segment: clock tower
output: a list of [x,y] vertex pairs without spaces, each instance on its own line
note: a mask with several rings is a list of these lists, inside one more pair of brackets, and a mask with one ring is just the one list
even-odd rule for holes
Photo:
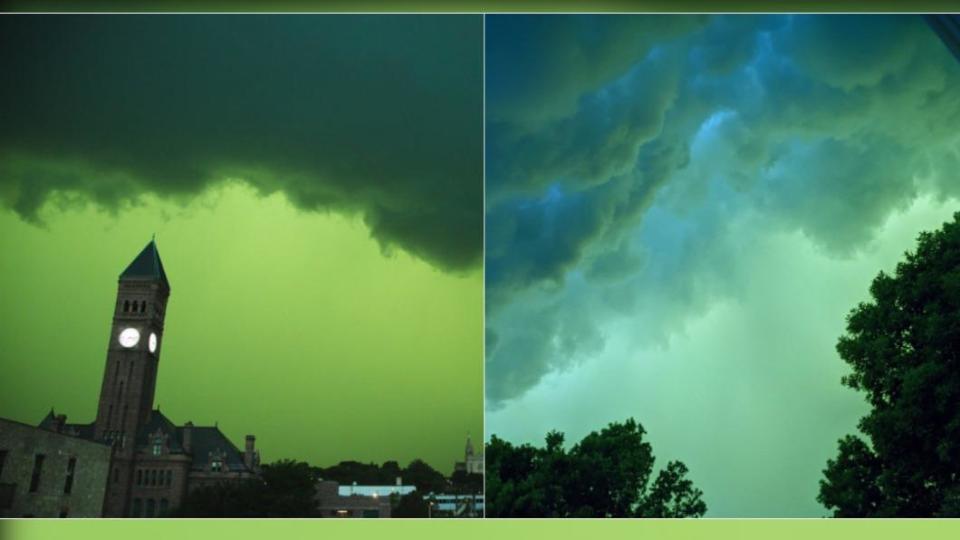
[[127,267],[119,277],[118,289],[94,429],[94,439],[111,443],[114,448],[114,459],[105,507],[105,516],[120,516],[126,513],[125,503],[133,478],[133,468],[139,431],[149,420],[152,411],[160,353],[162,348],[165,312],[170,288],[155,242],[152,240]]

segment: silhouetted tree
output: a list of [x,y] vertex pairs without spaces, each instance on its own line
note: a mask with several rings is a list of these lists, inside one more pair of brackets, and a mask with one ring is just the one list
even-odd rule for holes
[[418,489],[401,497],[392,509],[391,516],[399,518],[425,518],[429,516],[428,501],[425,500],[422,494]]
[[192,517],[312,517],[316,515],[315,487],[313,471],[307,463],[284,460],[263,466],[261,478],[240,483],[223,483],[196,489],[188,494],[178,509],[172,512],[173,516]]
[[698,517],[705,513],[707,507],[701,499],[702,494],[686,477],[687,469],[681,462],[671,462],[659,475],[648,494],[647,487],[654,464],[652,449],[643,439],[645,432],[642,426],[631,418],[623,423],[612,423],[601,431],[590,433],[568,451],[563,449],[564,435],[554,430],[547,434],[543,449],[527,444],[515,446],[493,435],[486,448],[486,487],[487,517],[622,517],[634,515],[644,517]]
[[425,462],[419,459],[415,459],[404,469],[402,478],[404,484],[416,486],[417,490],[424,493],[437,492],[442,492],[447,488],[448,482],[442,473],[438,472]]
[[355,461],[343,461],[338,464],[327,468],[316,468],[316,474],[318,478],[335,481],[343,485],[348,485],[354,482],[363,485],[381,485],[387,483],[393,483],[396,477],[385,480],[383,472],[379,466],[374,463],[362,463]]
[[693,482],[685,477],[689,469],[680,461],[671,461],[666,468],[660,471],[649,492],[641,501],[634,514],[638,517],[673,518],[704,515],[707,505],[701,500],[702,492],[693,486]]
[[457,470],[451,475],[450,480],[451,488],[454,493],[463,494],[478,494],[483,492],[483,475],[476,473],[468,473],[463,470]]
[[828,461],[817,499],[839,517],[894,516],[960,516],[960,212],[939,231],[921,233],[915,253],[907,253],[892,277],[881,271],[869,288],[873,300],[859,304],[847,317],[847,330],[836,345],[840,355],[854,370],[841,381],[848,387],[865,393],[872,410],[857,425],[869,443],[851,434],[840,440],[838,456]]
[[381,467],[372,462],[367,464],[354,461],[343,461],[336,465],[326,468],[314,467],[313,472],[315,478],[335,481],[342,485],[349,485],[355,482],[361,485],[393,485],[399,476],[405,485],[414,485],[423,492],[442,491],[448,486],[448,481],[442,474],[420,459],[415,459],[405,468],[401,469],[397,461],[386,461]]

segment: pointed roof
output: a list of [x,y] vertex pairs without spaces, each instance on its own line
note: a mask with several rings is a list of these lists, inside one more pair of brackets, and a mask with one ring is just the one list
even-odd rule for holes
[[38,427],[45,429],[50,429],[54,424],[56,420],[56,415],[53,407],[52,406],[48,413],[40,423]]
[[160,281],[169,288],[169,283],[166,276],[155,241],[151,240],[147,245],[128,266],[120,276],[120,280],[131,279],[139,279],[156,280]]
[[[190,450],[186,453],[191,455],[193,469],[198,470],[204,469],[209,461],[209,457],[212,452],[220,452],[224,454],[224,460],[230,471],[251,471],[244,461],[244,455],[218,427],[195,426],[188,422],[191,432]],[[146,424],[140,427],[135,443],[140,446],[146,446],[150,444],[150,436],[159,431],[169,436],[167,443],[171,451],[175,453],[183,453],[187,451],[183,448],[185,426],[177,426],[171,421],[158,409],[153,409]]]

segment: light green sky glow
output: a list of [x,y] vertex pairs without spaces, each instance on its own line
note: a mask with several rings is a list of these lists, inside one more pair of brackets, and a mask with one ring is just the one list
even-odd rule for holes
[[903,211],[891,214],[868,246],[849,258],[831,257],[799,232],[746,234],[757,227],[748,215],[736,224],[732,236],[743,236],[742,256],[731,273],[744,276],[736,295],[711,305],[660,344],[640,343],[632,320],[611,321],[603,329],[608,342],[600,356],[549,377],[508,408],[488,412],[487,423],[496,427],[496,434],[509,440],[541,442],[548,429],[560,429],[574,443],[592,429],[633,415],[646,427],[660,466],[675,458],[690,466],[690,477],[704,492],[710,516],[803,517],[827,515],[815,499],[822,468],[836,453],[836,439],[855,430],[857,421],[867,410],[861,395],[840,385],[840,379],[848,370],[833,348],[845,327],[845,316],[858,302],[867,300],[869,283],[881,269],[890,272],[908,249],[913,250],[918,232],[939,228],[960,205],[960,201],[922,196]]
[[443,272],[399,250],[384,254],[358,217],[299,212],[280,193],[263,197],[239,182],[217,186],[184,206],[149,197],[112,215],[85,204],[47,204],[42,212],[43,226],[29,224],[7,209],[0,210],[0,348],[5,376],[0,379],[0,416],[37,423],[53,405],[73,422],[92,421],[101,379],[117,276],[155,232],[172,289],[155,403],[175,423],[218,424],[239,445],[247,432],[255,434],[265,462],[291,457],[323,466],[347,459],[381,462],[393,458],[405,464],[418,456],[447,474],[462,454],[465,435],[482,433],[482,278],[479,269],[465,275]]

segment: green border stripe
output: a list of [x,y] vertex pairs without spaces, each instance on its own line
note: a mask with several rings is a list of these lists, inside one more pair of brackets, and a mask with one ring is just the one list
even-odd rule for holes
[[960,1],[956,0],[781,0],[776,2],[756,0],[724,1],[718,0],[462,0],[422,0],[410,1],[388,0],[278,0],[271,2],[250,0],[0,0],[0,11],[12,12],[33,11],[40,12],[61,11],[186,12],[464,12],[731,12],[960,12]]
[[321,520],[11,520],[0,522],[0,538],[11,540],[67,539],[72,540],[108,540],[112,538],[144,540],[180,540],[222,538],[237,540],[376,538],[380,540],[424,540],[433,538],[448,540],[500,540],[542,538],[553,540],[589,538],[606,540],[613,538],[683,540],[696,538],[777,540],[869,538],[873,540],[901,540],[905,538],[942,539],[960,538],[960,520],[845,520],[825,519],[803,520],[446,520]]

